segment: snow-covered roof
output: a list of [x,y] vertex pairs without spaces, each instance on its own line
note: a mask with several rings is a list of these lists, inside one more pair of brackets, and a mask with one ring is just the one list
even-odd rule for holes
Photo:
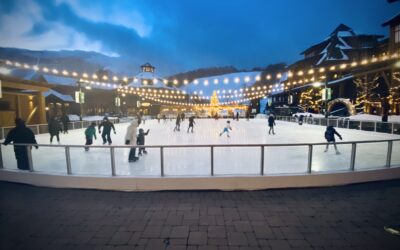
[[43,73],[43,77],[47,83],[56,84],[54,85],[72,86],[77,86],[77,80],[73,78],[66,77],[54,75],[44,74]]
[[74,102],[74,99],[69,95],[65,95],[58,92],[54,90],[51,89],[43,93],[44,97],[49,97],[47,96],[53,95],[55,96],[61,100],[67,102]]
[[132,81],[128,84],[128,87],[141,88],[141,87],[152,88],[159,88],[174,89],[174,88],[166,86],[163,81],[166,80],[158,76],[153,72],[140,72],[140,73],[133,77]]
[[253,72],[243,72],[226,74],[214,76],[200,78],[196,79],[188,84],[181,87],[180,89],[184,91],[188,94],[197,94],[205,96],[212,96],[213,92],[219,90],[231,91],[238,90],[241,88],[251,87],[257,82],[256,78],[261,76],[261,71],[255,71]]
[[384,27],[388,25],[392,25],[391,24],[400,22],[400,13],[397,14],[381,25]]

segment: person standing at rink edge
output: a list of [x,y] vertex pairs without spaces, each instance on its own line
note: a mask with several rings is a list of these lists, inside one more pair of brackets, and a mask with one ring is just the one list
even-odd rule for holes
[[[6,139],[3,143],[3,145],[7,145],[12,142],[15,143],[37,144],[34,133],[30,129],[25,126],[25,121],[17,117],[15,120],[16,127],[11,130],[7,135]],[[29,170],[29,162],[27,150],[28,150],[32,150],[30,146],[29,149],[25,146],[14,145],[14,150],[18,169],[25,170]],[[35,145],[35,148],[38,149],[38,145]]]

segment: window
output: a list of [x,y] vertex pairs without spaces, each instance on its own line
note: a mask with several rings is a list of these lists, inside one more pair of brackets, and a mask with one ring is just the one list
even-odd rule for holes
[[394,37],[395,43],[400,43],[400,24],[397,24],[394,29]]

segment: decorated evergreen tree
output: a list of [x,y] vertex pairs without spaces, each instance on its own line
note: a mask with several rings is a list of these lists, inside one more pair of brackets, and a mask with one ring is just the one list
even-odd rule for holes
[[378,88],[379,84],[378,80],[379,76],[379,75],[375,74],[377,75],[367,75],[363,77],[358,77],[353,80],[357,88],[357,96],[355,106],[357,112],[361,112],[362,111],[366,113],[369,113],[370,104],[373,102],[373,98],[378,96],[377,95],[376,90]]
[[305,111],[307,112],[310,109],[316,111],[321,109],[322,99],[322,95],[321,88],[312,88],[310,89],[302,92],[300,96],[299,106]]

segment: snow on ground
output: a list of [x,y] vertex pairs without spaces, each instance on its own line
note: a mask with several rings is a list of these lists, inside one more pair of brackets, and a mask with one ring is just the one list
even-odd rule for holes
[[306,117],[310,117],[310,115],[315,118],[323,118],[326,116],[323,114],[318,114],[306,112],[300,113],[302,112],[299,112],[292,115],[294,117],[296,114],[299,118],[300,115],[302,115]]
[[[354,120],[371,121],[377,121],[381,122],[382,120],[382,116],[367,114],[356,114],[358,115],[350,116],[349,118],[350,120]],[[396,122],[400,123],[400,116],[391,115],[393,116],[388,116],[388,122]]]
[[[182,123],[180,132],[172,132],[176,121],[165,121],[149,120],[140,126],[146,130],[150,128],[150,132],[146,139],[146,145],[173,145],[236,144],[273,144],[312,143],[325,142],[324,135],[325,127],[305,124],[301,126],[295,123],[278,121],[275,129],[276,135],[267,135],[267,120],[261,119],[231,121],[232,130],[230,139],[226,135],[218,136],[228,120],[201,119],[195,120],[194,133],[187,133],[188,119]],[[164,148],[164,170],[166,176],[210,176],[210,148],[194,147]],[[246,147],[214,147],[214,170],[216,175],[258,175],[260,171],[261,150],[259,146],[250,146]],[[264,151],[265,174],[282,174],[305,173],[307,169],[307,160],[308,146],[266,147]],[[71,156],[72,172],[76,175],[111,175],[111,161],[109,148],[92,148],[89,152],[85,152],[83,148],[70,148]],[[147,148],[148,154],[140,157],[139,161],[132,163],[127,162],[129,148],[115,148],[115,159],[117,175],[128,176],[160,176],[160,148]],[[324,171],[340,171],[349,169],[351,150],[351,144],[346,145],[338,145],[341,155],[336,155],[332,147],[324,154],[324,146],[314,146],[312,168],[313,172]],[[33,148],[32,152],[35,171],[54,173],[66,173],[65,151],[63,147],[56,147],[40,146],[38,150]],[[383,167],[386,162],[387,142],[362,144],[357,145],[356,169]],[[398,135],[338,128],[338,132],[343,136],[343,141],[357,141],[391,139],[400,139]],[[84,129],[70,130],[68,135],[60,134],[62,145],[81,145],[85,144]],[[12,146],[2,146],[4,168],[17,169]],[[125,132],[128,124],[116,124],[117,135],[112,134],[113,145],[123,145]],[[49,138],[48,133],[36,136],[39,144],[49,144]],[[392,164],[400,165],[400,154],[392,153]],[[400,141],[394,141],[393,146],[393,152],[400,152]],[[102,141],[99,135],[94,145],[102,145]]]
[[[82,120],[85,121],[99,121],[103,120],[104,116],[84,116],[83,118],[82,116]],[[71,121],[79,121],[80,119],[80,117],[77,115],[69,115],[70,122]],[[108,116],[109,119],[117,119],[117,117],[110,117]]]
[[[355,115],[347,117],[340,117],[343,118],[347,118],[351,120],[364,121],[377,121],[381,122],[382,120],[382,116],[377,115],[365,114],[359,114]],[[293,116],[298,115],[296,116],[305,115],[303,116],[308,117],[311,115],[315,118],[323,118],[325,117],[324,114],[317,114],[305,112],[303,113],[296,113],[291,116]],[[396,122],[400,123],[400,116],[391,115],[393,116],[388,116],[388,122]]]

